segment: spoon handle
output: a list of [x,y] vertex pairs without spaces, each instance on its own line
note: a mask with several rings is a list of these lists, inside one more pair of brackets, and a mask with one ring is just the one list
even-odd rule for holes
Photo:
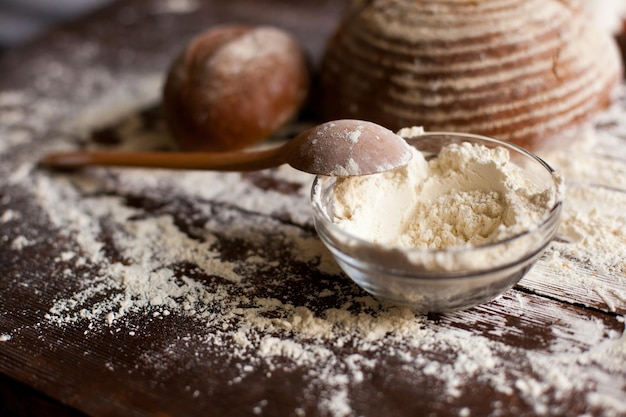
[[79,151],[55,153],[44,156],[39,162],[39,166],[55,169],[75,169],[90,166],[143,167],[173,169],[188,169],[230,171],[253,171],[278,166],[284,163],[279,147],[265,150],[246,152],[120,152],[94,151]]

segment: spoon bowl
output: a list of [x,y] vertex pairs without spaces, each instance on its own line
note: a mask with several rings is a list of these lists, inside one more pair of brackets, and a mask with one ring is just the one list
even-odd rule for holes
[[324,123],[303,132],[283,145],[266,150],[243,152],[120,152],[78,151],[50,154],[43,157],[39,162],[39,166],[57,169],[74,169],[90,166],[106,166],[229,171],[251,171],[275,167],[286,163],[299,170],[316,175],[331,176],[348,176],[365,175],[387,171],[405,165],[412,158],[410,148],[404,139],[384,127],[366,121],[347,119]]

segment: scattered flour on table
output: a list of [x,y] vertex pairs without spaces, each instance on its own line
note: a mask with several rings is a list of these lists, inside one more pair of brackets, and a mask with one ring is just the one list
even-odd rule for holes
[[626,121],[623,115],[626,110],[626,88],[622,86],[622,94],[619,102],[603,114],[598,122],[608,127],[601,130],[590,130],[576,146],[562,150],[548,151],[540,155],[554,168],[564,176],[566,183],[561,225],[558,238],[548,249],[543,261],[524,279],[540,287],[560,287],[563,294],[570,294],[574,301],[592,305],[599,297],[611,311],[626,311],[626,227],[626,213],[623,209],[626,205]]
[[[211,246],[218,241],[215,232],[238,234],[241,226],[230,232],[226,226],[208,220],[203,229],[203,242],[198,242],[180,231],[170,214],[143,219],[140,210],[127,207],[120,197],[88,197],[91,186],[60,179],[38,178],[38,198],[57,226],[65,228],[80,244],[81,252],[72,257],[65,252],[63,258],[79,265],[96,262],[103,265],[99,275],[84,278],[82,291],[69,298],[58,300],[46,318],[61,325],[85,321],[112,328],[123,325],[125,317],[134,314],[144,314],[154,317],[166,317],[173,314],[194,317],[213,330],[202,337],[207,346],[228,346],[231,357],[241,359],[240,375],[230,382],[235,385],[260,368],[272,370],[285,368],[285,362],[308,369],[311,389],[321,391],[320,408],[333,416],[352,416],[350,393],[378,367],[374,352],[384,349],[386,355],[402,362],[408,375],[423,374],[442,382],[448,400],[461,397],[467,379],[474,379],[508,396],[517,391],[538,414],[550,415],[555,411],[554,398],[565,398],[575,392],[588,392],[588,401],[609,416],[618,415],[621,410],[615,401],[620,392],[606,398],[594,396],[595,377],[586,375],[583,370],[598,363],[593,357],[623,348],[623,337],[614,334],[608,341],[591,344],[598,352],[566,349],[555,359],[553,354],[538,352],[520,352],[512,347],[469,332],[433,326],[423,317],[403,308],[382,307],[370,297],[354,298],[346,304],[316,312],[309,307],[293,305],[274,298],[247,296],[245,279],[270,260],[261,253],[250,254],[254,262],[244,265],[222,261],[219,252]],[[329,256],[313,238],[303,238],[295,227],[281,226],[286,229],[283,245],[294,248],[291,256],[302,260],[327,257],[317,267],[329,273],[337,273]],[[118,226],[113,239],[123,258],[132,261],[128,264],[112,263],[103,258],[100,223],[93,219],[104,219]],[[177,277],[174,270],[167,266],[177,261],[192,262],[208,274],[218,276],[230,284],[211,286],[187,276]],[[532,366],[535,378],[510,375],[505,368],[503,357],[522,354],[522,362]],[[579,333],[588,334],[589,327],[602,334],[603,323],[591,323]],[[205,182],[225,181],[221,175],[205,174]],[[340,353],[343,346],[356,346],[356,352],[347,356]],[[451,352],[453,359],[443,359],[438,356],[442,350]],[[611,372],[624,370],[624,363],[615,362]],[[158,361],[158,354],[144,357],[147,364]],[[588,322],[579,318],[565,321],[583,326]],[[231,284],[244,289],[243,293],[232,292]],[[129,190],[141,183],[131,183],[125,186]],[[264,211],[271,213],[272,207],[265,207]]]
[[0,224],[5,223],[7,223],[15,220],[19,220],[21,217],[20,213],[16,211],[9,209],[5,211],[4,211],[0,217]]
[[24,236],[17,236],[11,243],[11,248],[15,250],[21,250],[27,247],[35,245],[36,243],[35,241],[31,240]]
[[[67,269],[61,273],[68,282],[77,282],[79,287],[57,300],[44,319],[60,326],[88,323],[89,332],[122,330],[130,317],[150,317],[164,320],[174,315],[204,322],[208,332],[188,336],[202,340],[207,349],[223,345],[232,359],[240,359],[240,375],[229,382],[236,385],[259,368],[270,372],[290,366],[306,368],[312,392],[321,392],[320,412],[335,416],[353,416],[351,393],[380,367],[379,357],[401,362],[407,381],[425,376],[443,385],[444,400],[452,403],[465,392],[468,379],[487,386],[504,396],[518,393],[539,415],[554,415],[567,411],[558,408],[558,400],[581,394],[599,415],[616,416],[625,414],[621,384],[626,373],[626,335],[608,330],[602,322],[568,314],[556,309],[552,313],[563,320],[552,325],[558,341],[545,349],[525,350],[506,344],[505,340],[462,329],[472,325],[473,314],[483,318],[488,306],[444,317],[441,325],[403,308],[382,306],[368,296],[350,296],[335,307],[316,310],[314,305],[295,305],[275,297],[257,295],[247,280],[261,268],[271,267],[289,279],[297,279],[297,272],[287,271],[265,251],[263,235],[280,229],[280,246],[286,248],[289,256],[311,268],[334,277],[340,272],[317,238],[302,233],[301,225],[308,221],[308,179],[285,167],[268,174],[274,179],[302,182],[301,199],[243,186],[239,174],[181,173],[173,178],[169,172],[128,170],[121,182],[103,172],[100,177],[50,176],[34,172],[26,162],[8,180],[29,190],[62,236],[76,242],[76,248],[63,248],[55,261],[78,270],[88,267],[95,268],[84,275]],[[567,205],[562,233],[569,241],[551,245],[551,254],[539,264],[559,273],[549,279],[572,282],[582,274],[569,274],[564,262],[580,261],[594,271],[606,271],[614,281],[607,283],[607,289],[617,289],[608,299],[621,309],[619,290],[624,285],[624,231],[615,227],[624,219],[619,210],[608,212],[587,202],[587,196],[619,203],[622,197],[608,189],[578,191],[575,185],[566,197]],[[129,204],[121,195],[158,193],[164,188],[204,203],[223,204],[233,209],[225,210],[220,223],[208,204],[192,207],[198,214],[194,237],[182,230],[175,215],[169,211],[147,217],[142,209]],[[250,230],[260,236],[244,262],[224,261],[218,242]],[[531,306],[532,298],[519,295],[498,300],[510,310],[538,317],[545,305]],[[246,211],[264,214],[289,213],[293,224],[277,222],[263,225],[240,215]],[[162,352],[146,352],[143,363],[158,366],[160,355],[174,354],[180,346],[176,341]],[[191,273],[175,269],[181,262],[192,264],[216,281],[207,282],[194,279]],[[318,294],[324,300],[344,291],[340,282]],[[22,214],[9,209],[1,214],[0,223],[9,225]],[[509,332],[509,325],[493,317],[493,332]],[[16,236],[14,249],[19,250],[37,242]],[[94,127],[99,111],[87,109],[89,122],[83,128]],[[20,96],[0,94],[0,103],[20,101]],[[16,129],[12,146],[27,142]],[[137,140],[137,128],[128,129],[129,141]],[[606,251],[601,259],[590,256],[599,248]],[[567,181],[575,181],[573,169],[564,173]],[[471,409],[461,406],[458,415],[471,415]],[[11,343],[11,335],[1,334],[0,341]],[[114,257],[106,250],[111,244],[117,251]],[[583,273],[582,283],[594,277]],[[501,403],[492,405],[496,409],[508,407]],[[294,410],[294,415],[304,414],[305,410]],[[130,330],[141,335],[140,327]],[[527,377],[530,366],[533,376]]]

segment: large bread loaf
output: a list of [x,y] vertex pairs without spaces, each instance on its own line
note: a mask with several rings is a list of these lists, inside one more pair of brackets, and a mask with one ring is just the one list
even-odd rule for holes
[[590,117],[608,105],[622,76],[622,64],[615,40],[605,31],[598,28],[576,3],[553,0],[486,0],[478,1],[456,0],[362,0],[355,3],[328,44],[320,71],[320,105],[325,119],[356,118],[371,120],[392,129],[419,124],[429,131],[442,130],[469,132],[499,137],[530,148],[537,148],[588,122]]

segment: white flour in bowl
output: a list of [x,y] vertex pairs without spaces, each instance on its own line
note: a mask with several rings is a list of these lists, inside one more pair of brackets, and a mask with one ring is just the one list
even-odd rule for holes
[[474,246],[499,241],[523,232],[540,222],[555,204],[556,188],[539,189],[527,180],[519,167],[510,161],[509,151],[501,146],[491,149],[484,146],[465,142],[445,146],[435,159],[426,161],[422,153],[412,148],[414,155],[408,165],[397,170],[368,176],[339,178],[335,184],[333,206],[334,222],[348,232],[363,239],[384,245],[438,249],[454,246]]

